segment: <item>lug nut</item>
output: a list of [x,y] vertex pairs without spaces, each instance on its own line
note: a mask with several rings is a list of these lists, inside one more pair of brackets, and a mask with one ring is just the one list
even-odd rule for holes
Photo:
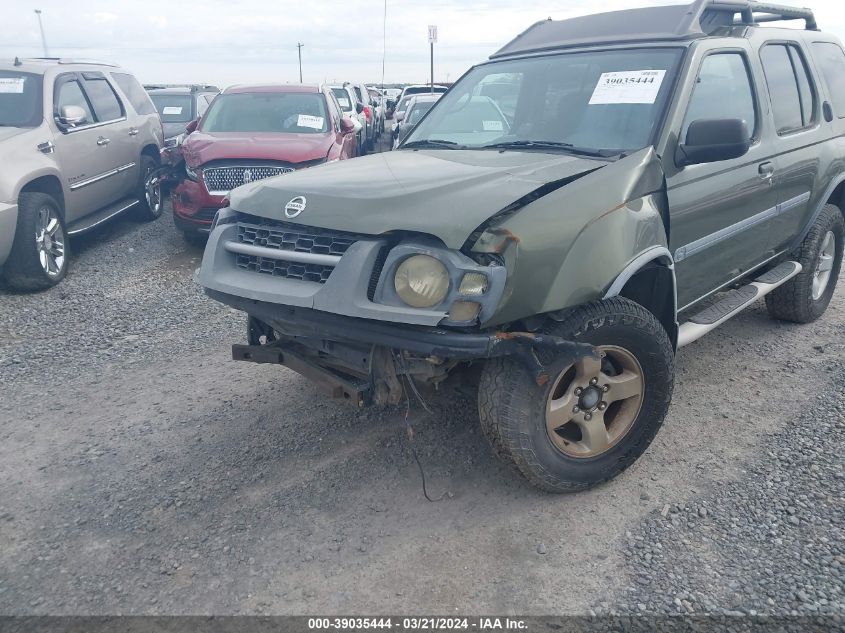
[[574,392],[576,396],[580,396],[583,392],[582,388],[578,387],[577,387]]
[[588,421],[591,420],[592,415],[590,413],[586,413],[584,416],[584,419]]
[[572,412],[574,413],[578,413],[580,412],[580,408],[578,406],[574,406]]
[[598,409],[603,411],[604,410],[606,409],[607,405],[605,402],[600,402],[598,406]]
[[605,385],[602,387],[602,391],[605,392],[605,393],[609,391],[610,387],[610,385]]
[[596,385],[598,381],[598,379],[596,378],[592,378],[590,381],[590,385]]

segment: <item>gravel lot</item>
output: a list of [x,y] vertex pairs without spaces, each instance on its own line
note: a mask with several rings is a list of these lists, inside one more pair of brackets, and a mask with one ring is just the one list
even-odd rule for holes
[[845,286],[841,286],[825,318],[806,327],[771,321],[761,303],[679,354],[676,393],[666,424],[645,456],[621,478],[588,493],[559,497],[537,493],[492,457],[478,427],[471,398],[437,401],[435,417],[414,413],[417,445],[433,494],[452,493],[440,503],[426,503],[397,412],[356,411],[321,397],[308,381],[285,369],[231,362],[228,347],[244,338],[244,317],[205,298],[191,279],[202,252],[183,243],[168,217],[143,226],[126,218],[71,243],[75,254],[65,284],[35,296],[0,291],[0,614],[455,613],[744,613],[810,615],[843,613],[843,444],[845,409]]

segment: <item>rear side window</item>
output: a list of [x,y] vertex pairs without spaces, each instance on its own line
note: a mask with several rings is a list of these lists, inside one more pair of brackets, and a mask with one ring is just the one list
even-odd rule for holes
[[686,140],[686,134],[690,124],[695,120],[725,118],[740,119],[746,122],[750,137],[753,137],[757,127],[755,101],[748,68],[743,55],[739,53],[719,53],[707,56],[702,65],[689,105],[684,124],[681,138]]
[[42,77],[35,74],[4,70],[0,70],[0,127],[36,127],[43,121],[42,94]]
[[772,104],[772,109],[778,134],[784,134],[805,128],[812,124],[815,107],[815,98],[804,59],[797,46],[784,44],[770,44],[761,49],[761,59]]
[[92,104],[97,121],[101,122],[112,121],[120,118],[124,116],[123,109],[115,92],[104,76],[99,73],[84,73],[83,77],[85,81],[85,89]]
[[826,42],[817,42],[812,45],[815,58],[818,62],[828,88],[835,112],[839,118],[845,118],[845,53],[838,44]]
[[134,110],[140,115],[146,115],[155,114],[156,110],[147,93],[140,84],[135,77],[127,73],[111,73],[112,77],[131,104]]

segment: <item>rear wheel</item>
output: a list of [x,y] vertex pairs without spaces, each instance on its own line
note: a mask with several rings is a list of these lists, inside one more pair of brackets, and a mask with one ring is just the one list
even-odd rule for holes
[[39,290],[48,288],[58,283],[65,277],[68,265],[67,250],[67,238],[59,206],[52,196],[42,193],[22,193],[19,198],[18,217],[13,245],[4,269],[4,277],[11,287],[23,290]]
[[819,318],[827,309],[836,286],[841,267],[845,240],[845,219],[837,206],[827,204],[798,249],[797,259],[802,265],[802,272],[766,296],[767,309],[772,316],[779,319],[801,323],[809,323]]
[[161,182],[158,162],[151,157],[143,154],[140,162],[141,168],[140,178],[136,191],[136,195],[141,203],[136,208],[136,214],[139,219],[146,221],[152,221],[158,219],[163,213],[163,202]]
[[483,372],[479,388],[479,411],[482,427],[497,453],[510,463],[534,485],[549,492],[571,492],[585,489],[615,477],[633,463],[648,447],[663,422],[672,395],[675,352],[665,330],[652,314],[641,306],[626,299],[615,298],[585,305],[573,310],[566,320],[548,327],[548,333],[570,340],[595,345],[599,358],[585,357],[572,364],[553,359],[544,359],[554,378],[544,385],[538,385],[522,365],[509,358],[489,360]]

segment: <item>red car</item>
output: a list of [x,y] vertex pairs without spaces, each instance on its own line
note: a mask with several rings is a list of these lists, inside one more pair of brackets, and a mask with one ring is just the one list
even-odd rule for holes
[[356,153],[355,123],[344,116],[331,90],[322,87],[302,85],[269,85],[265,86],[236,86],[227,89],[216,97],[202,118],[189,124],[187,137],[179,148],[184,158],[186,178],[173,190],[172,197],[175,223],[189,241],[195,243],[204,240],[214,217],[230,190],[240,185],[299,169],[353,157]]

